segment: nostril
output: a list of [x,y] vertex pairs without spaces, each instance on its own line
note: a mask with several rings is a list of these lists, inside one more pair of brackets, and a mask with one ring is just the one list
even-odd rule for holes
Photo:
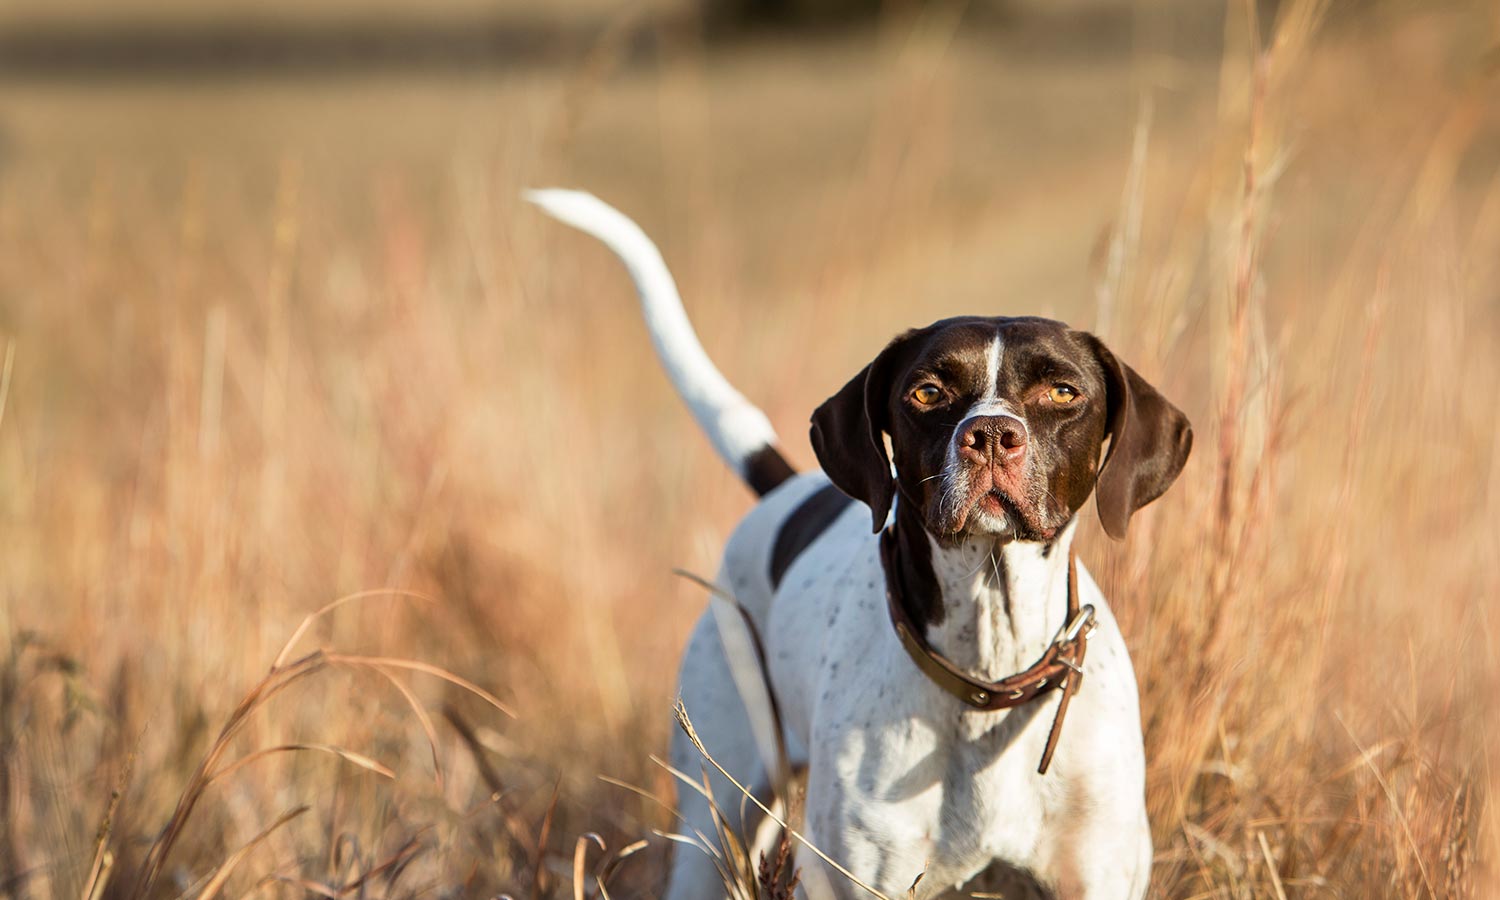
[[1027,431],[1024,424],[1013,416],[978,416],[966,426],[959,429],[956,441],[957,449],[963,452],[965,458],[975,460],[994,460],[1001,457],[1013,462],[1023,456],[1028,442]]

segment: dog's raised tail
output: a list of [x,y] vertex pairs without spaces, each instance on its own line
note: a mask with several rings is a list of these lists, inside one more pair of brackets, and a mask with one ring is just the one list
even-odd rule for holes
[[765,495],[795,473],[779,450],[777,436],[767,417],[724,378],[703,349],[684,310],[676,284],[657,247],[635,222],[588,192],[562,189],[527,190],[525,197],[553,217],[599,239],[621,259],[634,282],[654,348],[671,381],[718,452],[758,495]]

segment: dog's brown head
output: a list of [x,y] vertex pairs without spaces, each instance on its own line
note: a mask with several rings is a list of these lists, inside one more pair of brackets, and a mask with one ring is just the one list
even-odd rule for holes
[[[1185,416],[1093,336],[1047,319],[966,317],[943,320],[900,336],[812,415],[812,444],[824,470],[837,488],[870,506],[877,531],[883,526],[897,491],[918,510],[929,531],[944,541],[978,534],[1013,540],[1049,541],[1068,523],[1096,488],[1098,512],[1107,534],[1123,539],[1131,514],[1164,493],[1181,471],[1191,448],[1192,432]],[[1098,464],[1105,439],[1111,443],[1102,467]],[[887,453],[885,434],[890,436],[894,459]]]

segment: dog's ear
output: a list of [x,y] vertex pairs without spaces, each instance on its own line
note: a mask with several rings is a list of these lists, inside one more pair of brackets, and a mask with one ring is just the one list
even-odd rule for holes
[[832,483],[843,493],[866,504],[871,509],[874,532],[882,530],[896,490],[883,433],[888,429],[889,408],[893,370],[902,349],[917,332],[909,332],[890,343],[876,358],[814,412],[811,419],[811,443],[818,461]]
[[1096,486],[1096,505],[1105,533],[1118,540],[1124,538],[1130,518],[1138,510],[1164,494],[1184,467],[1191,449],[1193,435],[1188,418],[1131,368],[1120,361],[1100,340],[1089,335],[1107,381],[1107,433],[1110,438],[1109,451],[1101,467]]

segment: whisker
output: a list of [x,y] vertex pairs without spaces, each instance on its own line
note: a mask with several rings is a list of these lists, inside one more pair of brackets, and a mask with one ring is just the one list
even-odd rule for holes
[[987,561],[986,557],[981,557],[978,564],[963,577],[968,578],[972,577],[978,573],[984,566]]
[[1055,505],[1055,510],[1060,511],[1065,508],[1065,504],[1058,498],[1044,485],[1039,487],[1039,490],[1045,495],[1052,500]]

